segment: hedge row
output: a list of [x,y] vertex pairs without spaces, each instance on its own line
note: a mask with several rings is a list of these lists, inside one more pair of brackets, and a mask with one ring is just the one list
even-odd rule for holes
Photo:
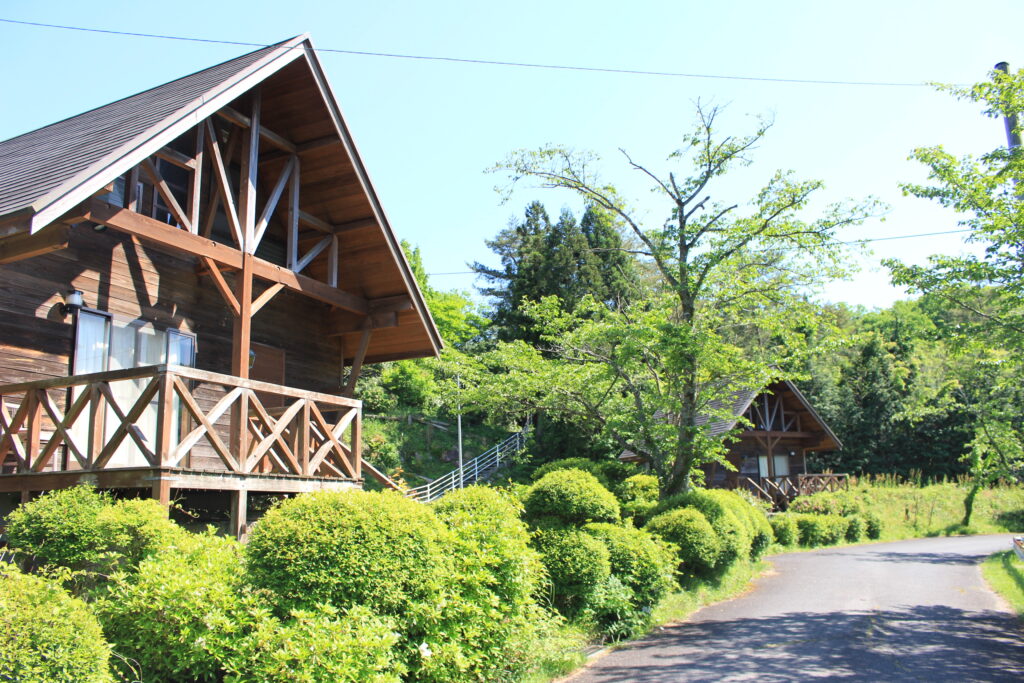
[[[28,588],[41,580],[22,572],[0,577],[0,619],[4,619],[0,680],[112,680],[108,656],[119,679],[146,681],[402,681],[516,680],[536,664],[537,654],[556,622],[536,601],[544,573],[518,506],[496,490],[473,487],[450,494],[434,506],[419,505],[395,493],[325,492],[300,496],[274,506],[254,528],[247,546],[217,536],[188,534],[147,501],[117,502],[84,488],[50,493],[22,507],[10,520],[10,537],[17,540],[23,569],[58,574],[78,597],[46,582],[37,591],[47,599],[34,599]],[[66,524],[53,524],[56,510],[66,510]],[[107,522],[127,515],[138,524]]]

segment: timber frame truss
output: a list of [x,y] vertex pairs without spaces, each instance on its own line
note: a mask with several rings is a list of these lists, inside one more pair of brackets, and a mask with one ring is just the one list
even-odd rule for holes
[[[343,311],[330,334],[361,333],[342,395],[352,397],[374,328],[397,326],[397,313],[414,307],[409,295],[372,300],[338,288],[340,263],[339,235],[347,231],[378,225],[374,218],[334,225],[301,208],[301,153],[338,140],[328,139],[297,145],[261,124],[261,98],[258,86],[249,93],[249,115],[225,106],[193,129],[194,147],[188,155],[166,145],[126,173],[124,206],[114,205],[95,195],[62,218],[65,225],[86,222],[104,225],[160,247],[197,258],[201,275],[209,276],[234,318],[231,374],[242,379],[248,378],[252,318],[282,290],[292,291]],[[272,223],[282,227],[286,236],[285,266],[255,256]],[[142,213],[137,189],[149,184],[168,211],[174,226]],[[187,191],[176,193],[160,172],[156,159],[184,170],[188,177]],[[52,232],[59,238],[37,239],[24,247],[39,253],[66,245],[67,230],[53,225],[41,234]],[[221,215],[229,227],[230,243],[215,240],[214,225]],[[326,280],[316,279],[307,272],[316,259],[325,260]],[[264,180],[265,200],[257,207],[258,185]],[[284,163],[276,174],[270,174],[265,167]],[[239,171],[232,173],[236,157]]]

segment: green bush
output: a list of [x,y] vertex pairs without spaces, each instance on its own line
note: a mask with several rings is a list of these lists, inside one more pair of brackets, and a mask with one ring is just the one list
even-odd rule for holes
[[619,577],[611,575],[595,589],[589,597],[582,612],[582,620],[589,623],[590,627],[605,639],[612,641],[617,641],[642,634],[650,624],[651,619],[649,610],[640,610],[635,607],[633,591],[621,581]]
[[822,492],[798,497],[790,503],[789,511],[797,513],[827,515],[851,516],[863,513],[863,507],[859,499],[852,493],[848,491],[840,491],[838,492]]
[[439,387],[435,379],[433,371],[421,361],[415,360],[407,360],[388,364],[381,372],[381,383],[386,390],[397,398],[400,404],[421,409],[429,406],[439,391]]
[[436,515],[451,532],[453,540],[448,549],[453,565],[452,580],[446,583],[435,604],[425,608],[433,611],[422,620],[429,625],[423,639],[435,653],[421,665],[417,679],[452,680],[456,679],[495,680],[516,676],[534,664],[538,633],[542,632],[547,618],[534,599],[544,571],[538,553],[529,546],[529,532],[520,518],[521,505],[511,496],[491,487],[472,486],[448,493],[432,506]]
[[282,623],[272,617],[263,619],[250,637],[244,652],[229,659],[226,663],[227,674],[224,680],[228,683],[334,683],[398,683],[406,669],[395,659],[395,649],[400,637],[389,621],[375,615],[366,608],[357,606],[343,613],[325,604],[313,610],[296,610],[286,622]]
[[89,581],[79,578],[77,584],[82,585],[119,570],[131,571],[144,559],[162,547],[173,543],[188,533],[168,519],[167,509],[154,500],[146,499],[113,500],[108,494],[97,492],[89,486],[79,486],[72,488],[48,492],[15,510],[9,517],[8,535],[10,545],[23,555],[32,556],[35,563],[47,566],[58,566],[89,573]]
[[643,529],[678,547],[678,555],[681,565],[681,573],[688,576],[708,577],[712,576],[721,555],[721,544],[719,536],[709,522],[698,510],[691,508],[677,508],[660,514],[651,519]]
[[170,680],[215,681],[220,679],[223,663],[245,646],[245,638],[252,629],[250,621],[259,622],[261,611],[251,599],[248,603],[239,590],[243,567],[240,543],[211,535],[189,536],[176,545],[165,548],[141,562],[136,573],[119,572],[112,577],[106,589],[92,606],[117,654],[137,663],[139,669],[131,677],[156,683]]
[[579,470],[556,470],[545,475],[532,485],[524,501],[526,518],[537,525],[546,520],[554,520],[569,525],[580,525],[590,522],[613,522],[619,519],[619,505],[614,495],[599,483],[593,475]]
[[398,447],[383,434],[375,434],[367,437],[363,442],[363,457],[378,469],[386,473],[390,472],[401,465]]
[[615,487],[614,492],[621,504],[623,517],[641,521],[645,521],[650,513],[657,505],[659,497],[659,483],[656,476],[644,474],[639,474],[628,477]]
[[0,570],[0,680],[33,683],[73,682],[78,683],[105,683],[112,680],[108,664],[111,649],[104,639],[99,623],[82,601],[69,595],[62,589],[38,577],[22,574],[10,568]]
[[869,510],[863,514],[865,525],[865,532],[868,539],[876,540],[880,538],[882,533],[883,525],[881,517]]
[[705,493],[723,504],[737,519],[745,527],[747,536],[750,540],[750,548],[749,555],[752,560],[761,556],[772,543],[774,535],[762,507],[756,506],[746,497],[735,491],[720,489],[708,489]]
[[459,575],[473,575],[475,583],[472,590],[484,590],[497,596],[506,605],[520,605],[534,594],[542,573],[539,557],[529,544],[529,531],[520,518],[521,505],[492,487],[472,486],[450,492],[432,506],[439,520],[452,532],[458,552],[449,552],[462,566]]
[[20,553],[33,556],[36,562],[46,565],[66,567],[75,570],[92,568],[102,560],[103,545],[99,522],[99,513],[113,503],[108,495],[98,493],[90,486],[78,486],[72,488],[47,492],[35,499],[18,507],[7,517],[7,534],[10,547]]
[[573,529],[552,529],[539,532],[534,539],[535,547],[539,551],[551,585],[551,601],[559,611],[567,616],[573,616],[581,609],[592,594],[610,575],[611,569],[608,549],[602,542],[581,531]]
[[353,490],[307,493],[282,502],[268,511],[252,529],[245,551],[248,576],[254,586],[268,590],[277,596],[278,613],[283,615],[293,608],[302,608],[324,603],[343,609],[356,605],[365,605],[377,614],[399,616],[407,614],[410,604],[426,599],[436,591],[439,578],[446,575],[447,534],[430,509],[395,492],[368,492]]
[[604,523],[593,523],[585,526],[584,531],[602,542],[608,550],[611,572],[632,594],[632,601],[637,609],[652,608],[672,588],[676,549],[655,538],[646,531]]
[[866,528],[865,520],[860,516],[850,516],[846,518],[848,525],[845,534],[845,541],[854,542],[860,541],[864,537]]
[[581,470],[589,473],[595,476],[602,485],[607,488],[611,488],[611,483],[600,470],[599,463],[596,461],[581,457],[574,457],[556,460],[544,464],[535,469],[530,477],[534,481],[538,481],[551,472],[566,470]]
[[783,546],[794,546],[799,540],[799,528],[794,513],[780,513],[774,515],[770,518],[770,522],[776,542]]
[[719,554],[712,568],[719,572],[723,571],[740,558],[749,557],[752,549],[752,538],[747,526],[744,515],[734,513],[729,503],[725,502],[720,494],[726,492],[702,489],[696,489],[686,493],[676,495],[662,501],[657,508],[658,512],[678,508],[691,508],[700,512],[711,525],[717,535],[719,544]]
[[815,547],[825,545],[832,545],[841,541],[845,536],[848,525],[847,519],[838,515],[800,514],[789,513],[794,515],[798,527],[800,545],[807,547]]

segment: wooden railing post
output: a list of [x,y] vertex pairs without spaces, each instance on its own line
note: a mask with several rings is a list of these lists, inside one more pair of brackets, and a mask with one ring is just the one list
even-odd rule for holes
[[157,410],[157,431],[154,451],[155,459],[154,466],[159,466],[168,462],[172,445],[172,438],[174,431],[174,395],[172,377],[170,373],[165,370],[158,379],[159,384]]
[[358,479],[362,479],[362,460],[361,456],[362,448],[362,426],[361,422],[362,416],[362,407],[360,406],[352,409],[356,411],[356,415],[352,423],[351,441],[352,455],[355,472]]
[[26,429],[27,435],[26,454],[30,470],[36,471],[38,463],[36,461],[39,455],[41,436],[42,406],[38,398],[38,392],[46,389],[37,389],[26,392],[26,398],[29,402],[26,419]]

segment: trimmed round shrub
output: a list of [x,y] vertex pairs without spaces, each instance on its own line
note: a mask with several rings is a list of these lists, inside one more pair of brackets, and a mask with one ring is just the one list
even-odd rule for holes
[[749,558],[755,559],[761,556],[769,547],[773,539],[773,533],[766,516],[759,507],[755,507],[750,501],[735,491],[720,489],[708,489],[703,493],[722,503],[746,529],[746,534],[750,541]]
[[424,637],[433,654],[419,662],[418,679],[457,680],[500,680],[524,672],[535,660],[535,640],[547,617],[534,600],[544,572],[538,553],[529,546],[530,535],[520,516],[521,505],[508,495],[492,487],[472,486],[448,493],[432,506],[437,516],[452,534],[453,540],[448,550],[454,566],[452,577],[439,595],[439,604],[425,608],[431,612],[422,621],[428,625]]
[[798,528],[800,545],[808,547],[815,547],[825,545],[830,545],[840,542],[845,536],[848,525],[847,519],[837,515],[794,514]]
[[524,501],[525,514],[531,522],[541,524],[546,520],[556,520],[562,524],[578,526],[590,522],[618,522],[620,509],[616,497],[591,474],[580,470],[558,470],[545,475],[532,485]]
[[112,681],[108,663],[110,651],[98,621],[89,611],[85,603],[39,577],[22,574],[12,568],[0,569],[0,680],[27,683],[106,683]]
[[881,518],[873,512],[869,510],[863,514],[865,522],[865,532],[868,539],[876,540],[881,537],[883,526]]
[[372,492],[352,491],[323,491],[305,494],[284,501],[269,510],[252,529],[245,552],[249,580],[254,586],[268,590],[277,597],[279,613],[323,603],[344,609],[354,605],[364,605],[380,615],[406,615],[410,604],[427,599],[434,593],[440,577],[446,575],[448,535],[429,507],[391,491]]
[[242,561],[241,546],[233,540],[210,535],[190,536],[177,545],[167,547],[141,562],[136,573],[121,572],[113,576],[101,597],[92,605],[116,653],[138,664],[138,671],[132,671],[129,679],[156,682],[172,680],[216,681],[220,679],[223,661],[245,646],[245,638],[251,629],[246,623],[258,619],[262,611],[240,593]]
[[645,521],[650,513],[657,505],[659,497],[659,483],[657,477],[645,474],[638,474],[627,478],[616,487],[614,491],[621,504],[622,513],[623,517],[641,521]]
[[581,531],[573,529],[552,529],[539,532],[534,541],[536,549],[540,552],[541,558],[551,584],[552,604],[566,616],[574,616],[593,593],[610,575],[611,569],[608,549],[602,542]]
[[584,531],[601,541],[608,550],[611,572],[622,584],[631,591],[633,604],[640,609],[654,607],[672,587],[675,549],[643,530],[604,523],[592,523],[584,527]]
[[8,531],[10,545],[24,555],[33,557],[35,563],[63,567],[88,573],[90,578],[76,577],[76,585],[82,586],[120,570],[133,571],[141,561],[161,548],[174,543],[188,533],[169,519],[167,509],[152,499],[131,499],[117,500],[88,486],[77,487],[49,492],[11,512]]
[[848,524],[847,529],[844,536],[846,541],[853,542],[859,541],[864,537],[865,531],[865,520],[860,516],[850,516],[845,518]]
[[34,556],[35,562],[78,570],[95,566],[101,559],[103,545],[99,522],[99,513],[112,504],[109,495],[98,493],[90,486],[78,486],[71,488],[46,492],[37,498],[18,507],[7,517],[7,533],[9,546],[24,555]]
[[799,530],[796,518],[793,513],[781,513],[773,515],[770,519],[770,522],[776,542],[784,546],[794,546],[799,540]]
[[395,657],[395,647],[400,639],[391,622],[375,615],[366,608],[357,606],[344,613],[324,604],[313,610],[295,610],[288,621],[281,623],[272,618],[265,619],[251,637],[248,651],[226,662],[227,679],[233,683],[252,683],[298,681],[306,683],[398,683],[406,669]]
[[681,564],[681,573],[690,576],[708,577],[713,575],[721,553],[721,544],[718,535],[703,514],[692,508],[678,508],[660,514],[651,519],[643,529],[678,547],[678,558]]
[[863,513],[863,506],[858,498],[851,492],[845,491],[837,492],[821,492],[805,496],[799,496],[790,503],[789,512],[825,515],[851,516]]
[[703,489],[696,489],[687,493],[675,495],[661,502],[658,507],[658,511],[680,508],[691,508],[700,512],[711,525],[718,537],[719,545],[719,554],[714,563],[713,568],[721,573],[738,559],[750,556],[752,540],[745,521],[741,521],[742,513],[738,517],[723,500],[719,492]]
[[460,552],[451,553],[464,570],[459,574],[473,574],[476,588],[491,592],[507,604],[520,604],[534,594],[542,572],[538,554],[529,546],[530,536],[527,527],[521,520],[521,506],[495,488],[483,486],[472,486],[450,492],[432,505],[437,518],[452,532]]
[[538,481],[551,472],[574,469],[588,472],[596,477],[601,484],[607,488],[610,487],[610,483],[600,471],[598,462],[587,458],[577,457],[556,460],[544,464],[535,469],[531,475],[532,481]]

